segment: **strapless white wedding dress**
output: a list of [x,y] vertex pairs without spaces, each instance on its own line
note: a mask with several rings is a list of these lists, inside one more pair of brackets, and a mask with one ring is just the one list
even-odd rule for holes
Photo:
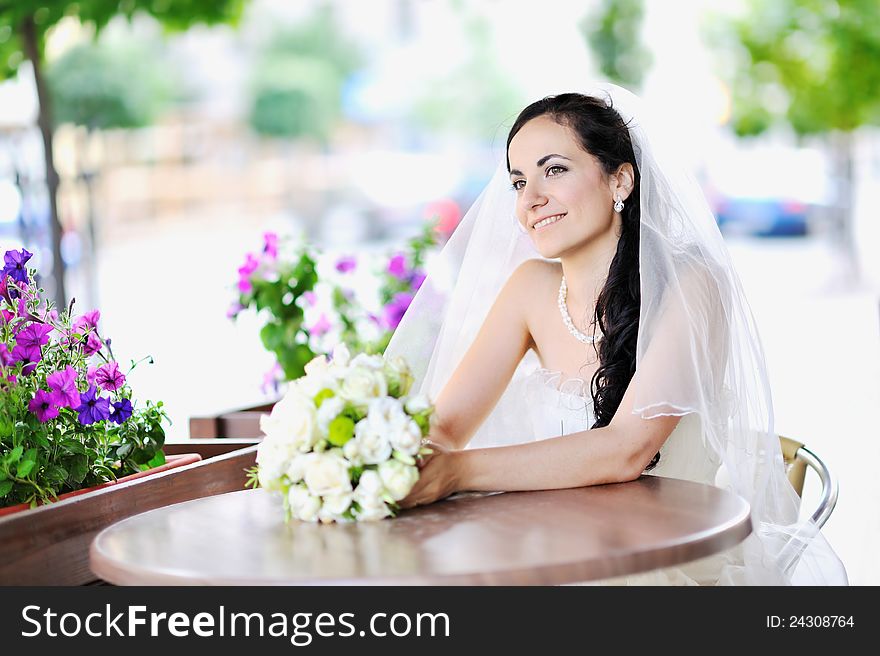
[[[582,431],[590,428],[595,421],[588,381],[577,378],[563,380],[563,374],[540,367],[525,378],[524,387],[527,395],[532,432],[536,440]],[[713,459],[709,450],[699,443],[701,432],[695,429],[691,422],[699,422],[699,416],[685,415],[660,450],[660,459],[656,467],[645,474],[688,480],[715,485],[721,463]],[[690,563],[640,574],[588,583],[596,585],[716,585],[721,571],[726,565],[741,564],[740,548],[734,548]]]

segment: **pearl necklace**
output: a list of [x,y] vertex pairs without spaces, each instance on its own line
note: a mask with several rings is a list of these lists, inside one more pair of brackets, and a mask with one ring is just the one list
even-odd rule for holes
[[575,326],[569,314],[566,303],[567,293],[567,285],[565,277],[563,276],[559,289],[557,302],[562,319],[570,334],[583,343],[588,344],[592,344],[602,338],[601,333],[594,335],[587,335],[579,331]]

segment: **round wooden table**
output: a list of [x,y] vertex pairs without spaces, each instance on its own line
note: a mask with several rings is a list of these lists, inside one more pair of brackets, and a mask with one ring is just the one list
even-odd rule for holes
[[427,506],[405,511],[398,518],[376,522],[320,525],[293,521],[285,525],[280,497],[258,490],[243,490],[172,505],[126,519],[102,531],[91,544],[91,568],[99,578],[118,585],[310,585],[323,584],[364,585],[547,585],[602,579],[684,563],[730,548],[746,538],[751,530],[748,502],[730,492],[703,484],[646,475],[634,482],[560,490],[491,494],[464,494]]

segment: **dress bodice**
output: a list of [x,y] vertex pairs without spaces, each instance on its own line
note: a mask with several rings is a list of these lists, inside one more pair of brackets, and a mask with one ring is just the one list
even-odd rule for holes
[[[544,368],[538,368],[527,376],[525,386],[528,402],[532,433],[536,440],[588,430],[596,420],[589,388],[589,382],[579,378],[563,378],[563,373]],[[646,473],[650,474],[714,484],[720,462],[703,443],[702,432],[699,428],[700,418],[693,413],[682,417],[678,425],[660,449],[661,458],[653,469]]]

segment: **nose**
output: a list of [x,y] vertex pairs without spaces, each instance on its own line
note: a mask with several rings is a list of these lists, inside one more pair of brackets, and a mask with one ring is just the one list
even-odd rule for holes
[[534,184],[530,185],[527,185],[522,196],[522,200],[525,208],[529,210],[534,210],[543,206],[548,202],[548,199],[540,187],[540,185]]

